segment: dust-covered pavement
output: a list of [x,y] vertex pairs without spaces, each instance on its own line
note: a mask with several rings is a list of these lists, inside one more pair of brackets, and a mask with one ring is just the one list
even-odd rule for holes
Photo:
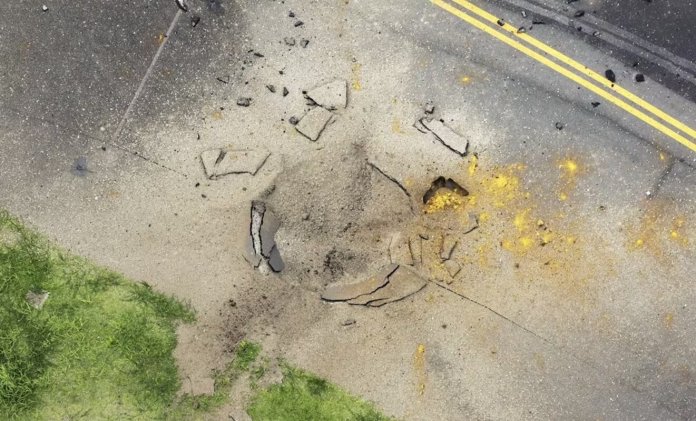
[[[208,377],[229,359],[231,349],[242,337],[261,342],[267,350],[377,403],[386,414],[408,419],[556,419],[561,418],[688,419],[696,413],[692,331],[696,322],[693,293],[695,184],[694,153],[634,116],[428,2],[339,2],[189,2],[189,12],[179,12],[174,2],[154,1],[142,6],[97,2],[77,10],[66,1],[42,5],[12,4],[2,22],[1,71],[0,204],[71,250],[190,302],[199,314],[199,324],[181,329],[177,355],[184,376],[194,380]],[[597,71],[613,70],[617,83],[692,127],[696,126],[694,105],[651,80],[635,82],[636,71],[552,25],[535,24],[535,16],[480,3],[484,8]],[[412,268],[428,285],[407,298],[375,308],[321,300],[326,285],[367,279],[393,260]],[[244,259],[252,200],[262,200],[281,223],[274,240],[286,267],[279,273],[257,271]],[[314,107],[302,93],[335,81],[343,81],[348,102],[318,113],[313,123],[302,117]],[[443,144],[426,124],[439,120],[469,142],[465,157]],[[452,179],[470,194],[445,196],[424,206],[423,196],[439,176]],[[199,157],[205,150],[217,154],[211,165],[243,165],[245,172],[208,178]],[[240,149],[268,159],[228,161]],[[457,243],[443,260],[444,238]],[[215,417],[241,413],[233,404]],[[421,245],[421,259],[414,259],[413,238]],[[478,228],[465,233],[472,215]]]

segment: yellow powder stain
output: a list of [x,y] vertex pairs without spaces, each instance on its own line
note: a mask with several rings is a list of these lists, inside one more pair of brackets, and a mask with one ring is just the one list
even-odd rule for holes
[[160,45],[165,41],[166,37],[167,36],[163,33],[161,33],[156,37],[156,41],[158,45]]
[[466,86],[470,84],[472,79],[470,76],[464,75],[462,76],[461,76],[459,80],[460,84]]
[[478,167],[478,158],[476,154],[473,154],[469,162],[468,169],[468,173],[470,177],[474,176]]
[[503,208],[511,202],[524,196],[520,191],[520,181],[516,173],[524,169],[524,166],[514,165],[493,171],[493,175],[485,178],[481,183],[481,194],[487,196],[491,201],[493,206],[499,208]]
[[351,86],[354,91],[358,91],[362,90],[361,78],[362,66],[360,63],[353,63],[351,71],[352,71],[352,82]]
[[455,210],[464,207],[465,201],[463,196],[453,191],[444,189],[440,189],[428,201],[425,206],[424,213],[429,214],[449,209]]
[[530,227],[529,220],[529,214],[531,211],[530,207],[524,210],[515,214],[513,218],[513,224],[519,232],[524,232],[528,231]]
[[404,133],[401,127],[401,123],[399,119],[395,117],[392,121],[391,125],[391,129],[393,133],[397,133],[400,134]]
[[570,178],[574,177],[578,174],[580,170],[580,166],[574,159],[570,158],[565,158],[559,162],[559,168],[563,174],[566,178]]
[[491,214],[485,211],[479,214],[479,222],[482,223],[488,222],[491,218]]
[[417,347],[414,356],[414,360],[413,364],[417,379],[417,390],[419,395],[423,395],[425,392],[427,378],[426,374],[425,359],[425,355],[426,349],[425,345],[421,343]]
[[674,314],[670,312],[663,317],[663,321],[665,328],[670,330],[673,328],[674,322]]
[[659,157],[660,161],[665,161],[667,157],[665,153],[661,151],[659,153]]
[[221,111],[215,111],[211,114],[213,120],[222,120],[223,116]]
[[673,219],[672,224],[670,230],[669,238],[674,241],[683,246],[688,246],[688,239],[686,235],[684,235],[683,230],[685,224],[685,220],[684,216],[678,216]]
[[584,170],[577,159],[569,157],[566,157],[558,161],[558,169],[560,170],[560,174],[562,185],[557,197],[561,201],[567,201],[570,193],[576,186],[577,182],[577,178]]

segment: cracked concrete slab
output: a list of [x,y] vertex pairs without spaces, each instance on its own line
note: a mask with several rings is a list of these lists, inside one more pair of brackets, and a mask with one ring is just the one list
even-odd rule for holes
[[439,142],[440,141],[444,146],[461,156],[465,156],[467,153],[469,142],[467,138],[459,134],[439,120],[425,118],[420,120],[421,125],[433,134]]
[[388,283],[384,286],[371,293],[354,298],[347,301],[351,305],[364,305],[372,307],[380,307],[386,304],[404,299],[418,292],[424,288],[427,283],[418,274],[404,266],[399,266],[392,274],[388,276]]
[[320,106],[331,111],[348,107],[347,106],[347,97],[348,93],[347,88],[347,82],[344,80],[337,80],[324,85],[319,86],[307,91],[306,96]]
[[332,113],[324,108],[317,106],[308,111],[295,126],[295,129],[311,141],[317,141],[326,127],[334,117]]
[[362,281],[346,284],[332,284],[327,287],[322,294],[321,298],[327,301],[344,301],[348,300],[371,293],[389,283],[389,276],[398,269],[399,265],[394,264],[390,264],[381,269],[379,272]]
[[251,150],[239,150],[223,148],[204,151],[201,154],[201,159],[206,175],[208,179],[214,180],[226,175],[235,174],[245,174],[255,175],[263,166],[271,153],[265,149]]

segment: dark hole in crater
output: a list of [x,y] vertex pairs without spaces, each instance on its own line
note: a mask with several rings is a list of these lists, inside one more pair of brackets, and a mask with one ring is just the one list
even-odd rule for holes
[[450,178],[445,179],[444,177],[440,176],[431,183],[431,187],[426,191],[423,197],[423,203],[426,204],[437,192],[439,190],[444,188],[454,192],[462,196],[466,196],[470,194],[466,189],[452,179]]

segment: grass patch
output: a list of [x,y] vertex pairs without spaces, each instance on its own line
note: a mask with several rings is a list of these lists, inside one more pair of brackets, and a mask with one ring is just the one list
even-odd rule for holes
[[[24,227],[4,211],[0,212],[0,419],[155,419],[162,419],[173,401],[180,385],[176,366],[172,355],[176,342],[175,327],[179,321],[194,321],[194,315],[190,309],[174,299],[155,292],[149,285],[130,282],[119,275],[93,265],[83,259],[68,255],[50,245],[42,238]],[[25,299],[28,291],[51,293],[40,310],[32,307]]]
[[325,380],[297,368],[282,363],[283,375],[283,381],[259,393],[253,400],[247,412],[254,421],[325,421],[334,420],[357,421],[386,421],[391,419],[379,413],[370,403],[351,395]]

